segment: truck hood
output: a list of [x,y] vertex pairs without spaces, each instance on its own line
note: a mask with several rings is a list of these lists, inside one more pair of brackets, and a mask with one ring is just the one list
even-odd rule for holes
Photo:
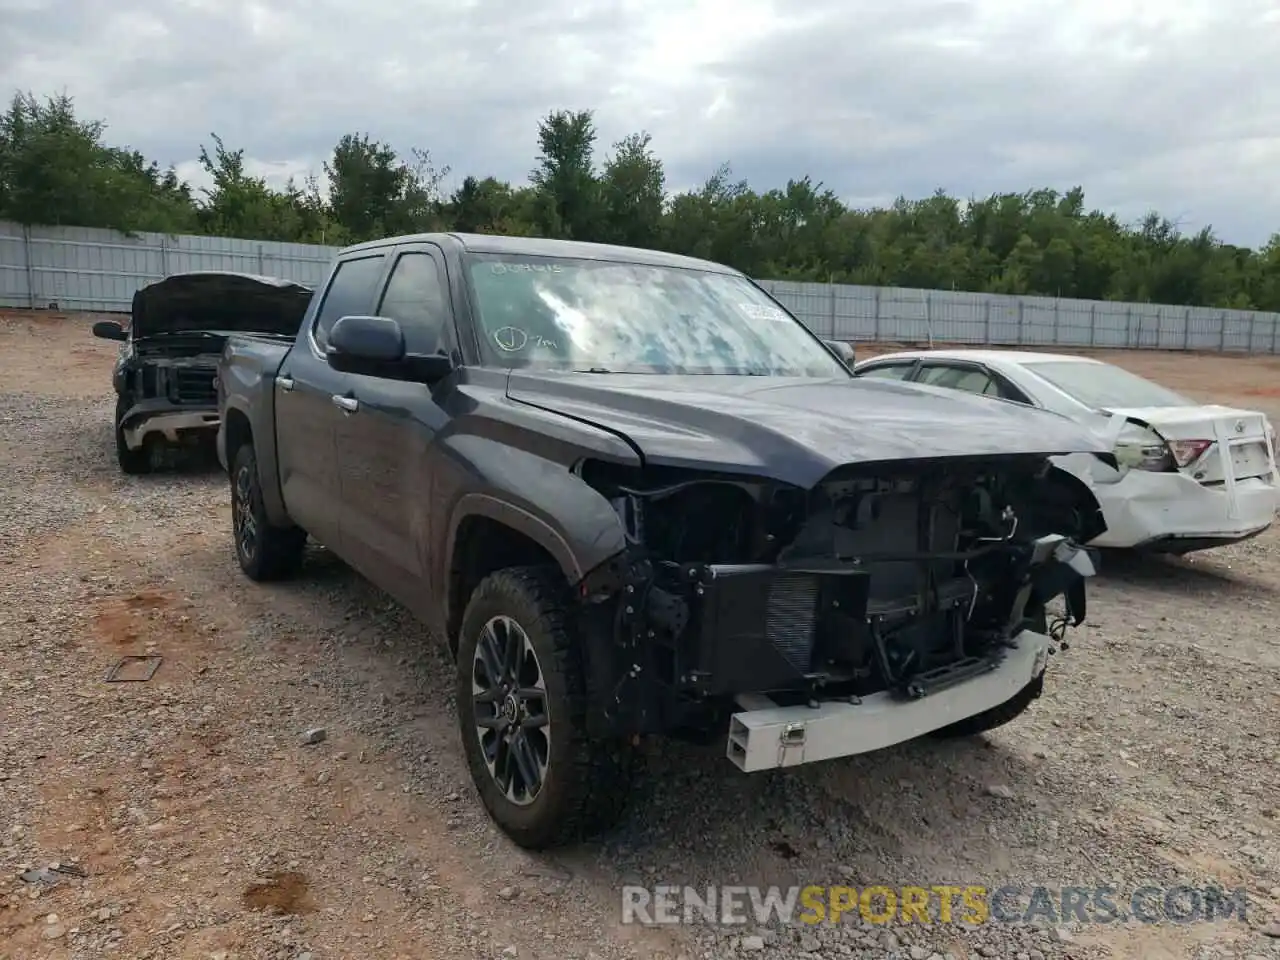
[[627,439],[647,462],[765,476],[809,488],[842,464],[966,457],[1092,453],[1114,463],[1107,441],[1059,414],[946,389],[869,379],[827,380],[722,376],[680,376],[534,372],[515,370],[508,379],[509,398],[606,429]]
[[133,296],[131,326],[134,339],[166,334],[194,332],[278,334],[291,337],[296,335],[311,298],[312,288],[285,279],[240,273],[207,271],[173,275],[140,288]]

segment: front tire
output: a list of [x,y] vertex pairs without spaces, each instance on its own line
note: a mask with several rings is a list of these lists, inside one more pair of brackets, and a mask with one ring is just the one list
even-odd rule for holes
[[137,475],[150,473],[152,464],[152,452],[146,444],[137,449],[130,449],[126,441],[121,423],[124,415],[129,410],[129,403],[122,397],[118,397],[115,405],[114,432],[118,465],[122,472],[129,475]]
[[580,654],[571,624],[568,592],[556,570],[527,567],[501,570],[485,578],[471,595],[461,625],[457,665],[457,715],[468,767],[482,801],[493,820],[519,846],[536,851],[575,842],[614,825],[622,815],[636,766],[634,749],[621,742],[589,738],[586,731],[586,690]]
[[955,722],[933,732],[931,736],[941,739],[950,739],[974,736],[1004,725],[1021,716],[1043,692],[1044,674],[1042,673],[1006,702],[982,712]]
[[274,526],[269,521],[265,512],[255,451],[250,443],[245,443],[236,450],[230,475],[232,502],[232,517],[236,556],[242,571],[254,581],[270,581],[286,579],[296,574],[301,564],[306,541],[306,533],[299,528]]

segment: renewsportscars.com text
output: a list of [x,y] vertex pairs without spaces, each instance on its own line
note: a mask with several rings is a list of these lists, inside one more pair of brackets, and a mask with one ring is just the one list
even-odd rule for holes
[[983,886],[804,886],[783,887],[659,885],[654,887],[628,886],[622,890],[622,922],[649,925],[707,923],[711,924],[834,923],[856,919],[871,923],[980,924],[1078,921],[1085,924],[1127,922],[1182,924],[1246,918],[1248,895],[1244,888],[1229,892],[1217,887],[1143,885],[1125,891],[1110,885],[1051,887]]

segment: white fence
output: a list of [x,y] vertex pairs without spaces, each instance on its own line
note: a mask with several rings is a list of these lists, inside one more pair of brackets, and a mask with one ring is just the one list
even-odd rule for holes
[[[848,340],[1080,347],[1110,347],[1280,354],[1280,314],[1179,306],[761,280],[761,284],[820,336]],[[337,247],[198,236],[139,235],[131,238],[112,231],[69,227],[28,227],[0,221],[0,306],[103,312],[127,311],[136,288],[170,274],[198,270],[230,270],[279,276],[310,284],[320,283]]]
[[201,270],[224,270],[284,277],[308,284],[319,284],[337,248],[303,244],[249,241],[230,238],[145,233],[132,237],[104,229],[28,226],[0,221],[0,306],[50,308],[66,311],[128,312],[136,289],[170,274]]

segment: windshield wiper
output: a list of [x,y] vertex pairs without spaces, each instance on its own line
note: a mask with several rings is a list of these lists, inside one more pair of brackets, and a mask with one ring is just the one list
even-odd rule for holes
[[602,367],[593,367],[591,368],[575,370],[574,372],[582,373],[601,374],[611,374],[616,372],[610,369]]

